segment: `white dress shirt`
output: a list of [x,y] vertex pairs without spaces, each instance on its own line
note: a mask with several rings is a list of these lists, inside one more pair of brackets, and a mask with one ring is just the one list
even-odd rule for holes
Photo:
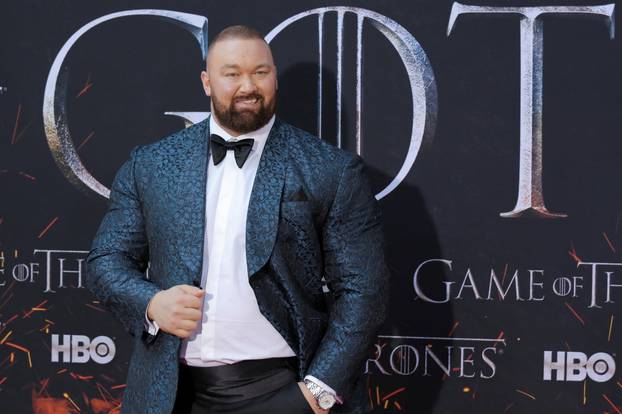
[[[179,357],[181,362],[191,366],[212,366],[235,363],[244,360],[295,356],[295,353],[276,329],[260,312],[254,292],[250,285],[246,257],[246,218],[252,188],[262,152],[275,119],[274,115],[261,129],[232,138],[217,122],[214,116],[210,116],[209,125],[210,133],[221,136],[226,141],[254,138],[253,148],[242,168],[237,167],[233,151],[227,151],[224,158],[218,165],[214,165],[211,155],[208,161],[208,177],[206,187],[205,234],[201,286],[206,290],[202,310],[202,322],[195,333],[182,341]],[[146,330],[153,335],[157,334],[159,327],[146,317]],[[307,375],[305,378],[315,382],[327,391],[336,394],[331,388],[315,377]]]

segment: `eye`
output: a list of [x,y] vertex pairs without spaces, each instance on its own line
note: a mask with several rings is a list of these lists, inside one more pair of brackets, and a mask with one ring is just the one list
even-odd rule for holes
[[261,76],[268,74],[268,71],[264,70],[262,70],[254,72],[259,75],[263,75]]
[[238,76],[238,74],[233,72],[228,72],[230,73],[225,73],[225,76],[228,77],[234,77]]

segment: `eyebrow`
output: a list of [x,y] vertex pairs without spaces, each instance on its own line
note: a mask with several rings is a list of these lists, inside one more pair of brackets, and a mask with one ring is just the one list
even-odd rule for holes
[[[226,64],[221,66],[221,70],[230,69],[239,69],[240,67],[239,65],[235,64]],[[261,68],[270,68],[273,66],[268,63],[261,63],[255,67],[255,70]]]

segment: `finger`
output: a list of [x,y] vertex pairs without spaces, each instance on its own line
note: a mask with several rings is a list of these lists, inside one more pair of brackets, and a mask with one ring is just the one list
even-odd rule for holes
[[186,320],[197,321],[201,319],[202,313],[200,310],[192,308],[185,308],[179,313],[179,317],[183,320]]
[[181,320],[177,322],[176,327],[178,329],[193,331],[198,327],[198,325],[196,321],[185,320]]
[[204,294],[204,290],[201,289],[194,286],[188,285],[178,285],[179,288],[185,293],[196,296],[200,296]]
[[176,329],[171,333],[174,335],[180,338],[184,339],[189,337],[192,333],[192,331],[180,329]]
[[184,307],[196,309],[200,309],[201,305],[202,305],[203,301],[197,297],[189,294],[185,294],[181,299],[181,303]]

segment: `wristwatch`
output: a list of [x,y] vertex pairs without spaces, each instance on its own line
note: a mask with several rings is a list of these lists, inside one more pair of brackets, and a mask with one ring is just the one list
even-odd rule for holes
[[316,400],[319,407],[323,410],[327,410],[331,408],[335,404],[336,400],[335,396],[327,391],[317,384],[309,379],[305,379],[304,383]]

